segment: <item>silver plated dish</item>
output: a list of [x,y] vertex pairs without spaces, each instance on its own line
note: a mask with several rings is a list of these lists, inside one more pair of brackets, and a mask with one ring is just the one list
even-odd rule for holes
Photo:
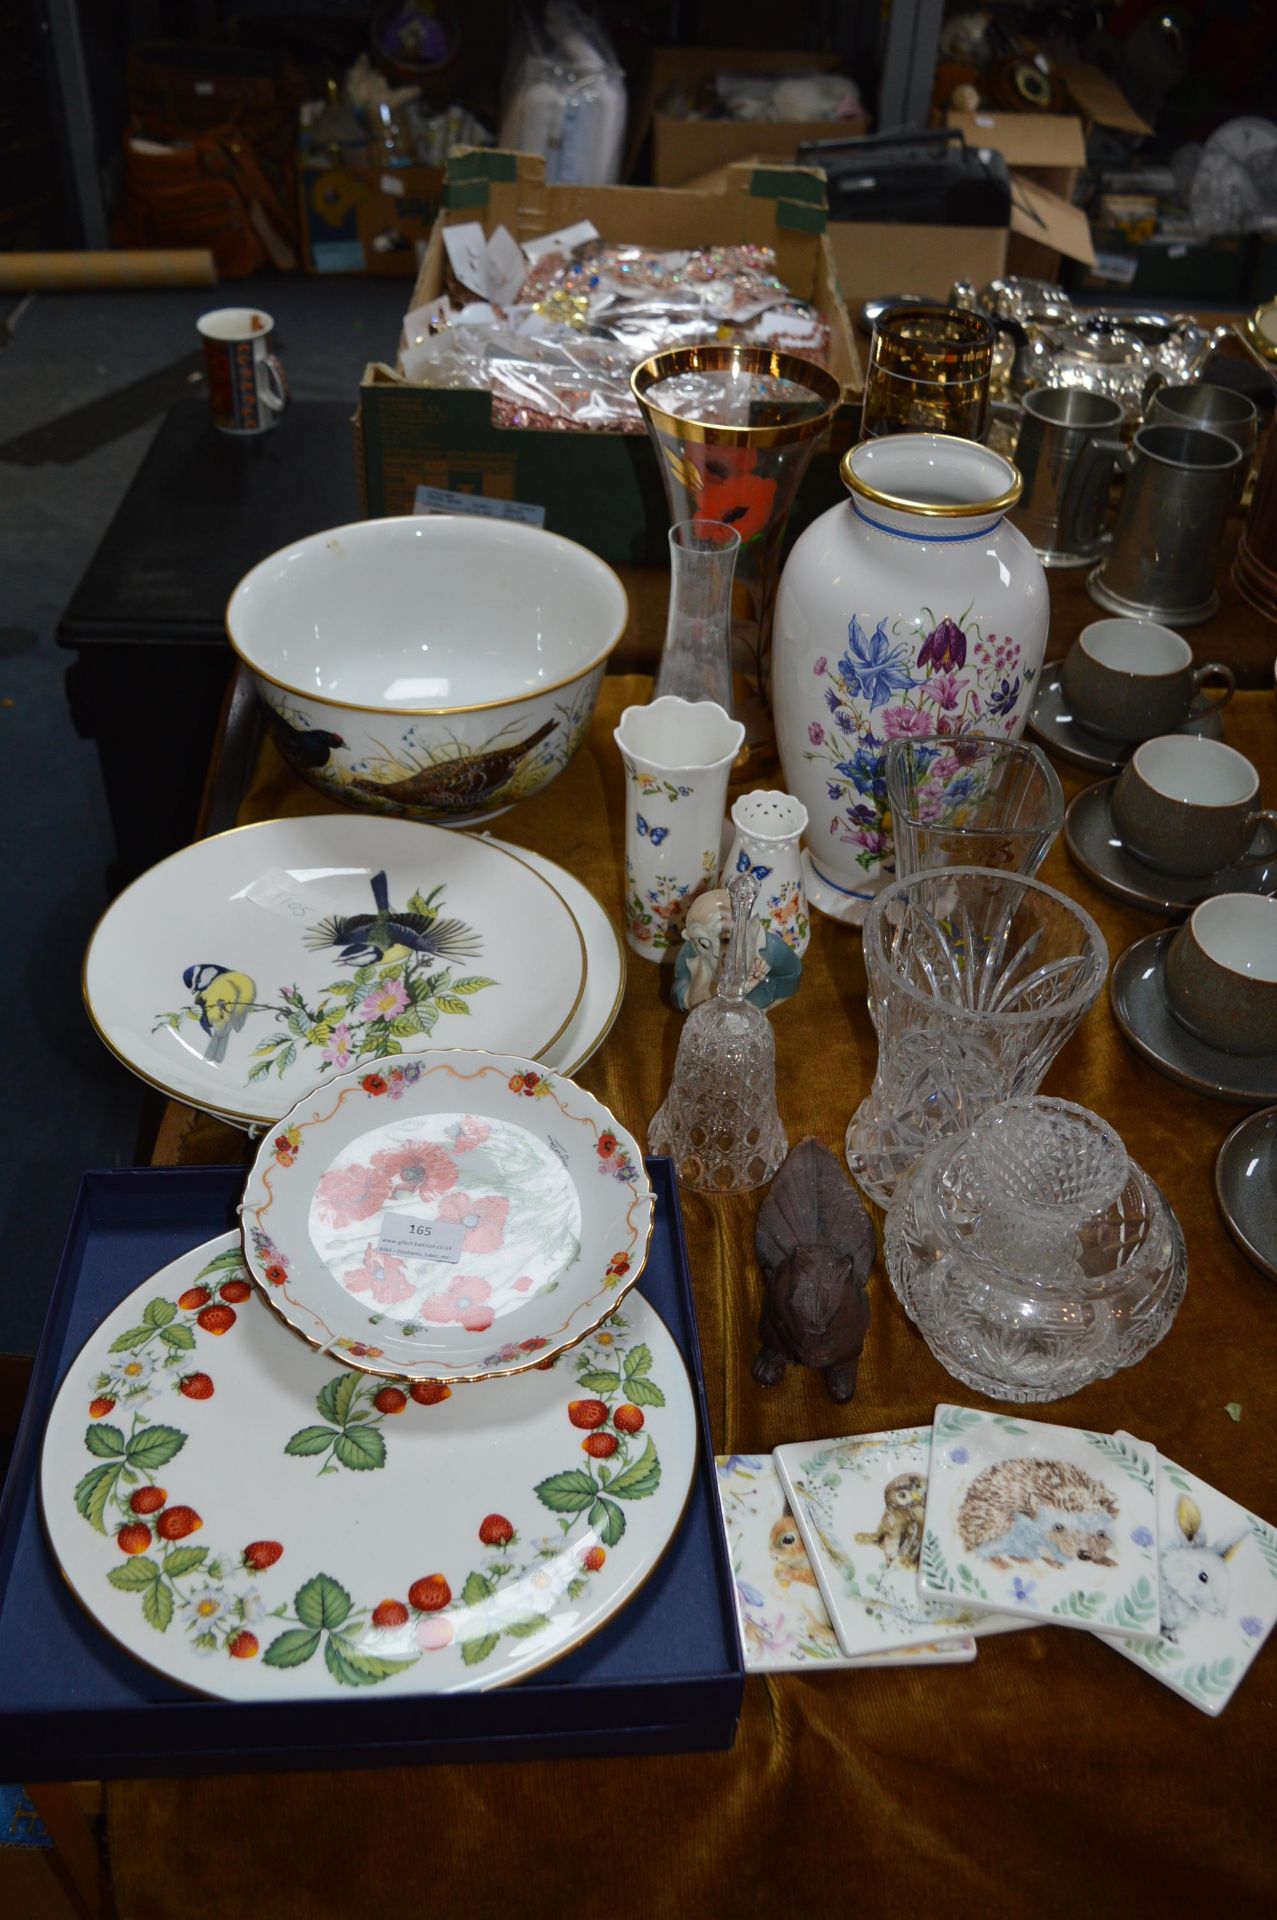
[[1272,855],[1257,865],[1227,867],[1210,876],[1186,878],[1162,873],[1146,865],[1127,850],[1111,813],[1115,779],[1092,784],[1075,797],[1065,812],[1064,841],[1074,864],[1103,891],[1120,900],[1152,913],[1181,915],[1215,894],[1242,892],[1267,893],[1277,891],[1277,834],[1265,823],[1258,829],[1254,850]]
[[1228,330],[1203,328],[1191,320],[1163,314],[1099,310],[1030,322],[1027,350],[1018,357],[1017,376],[1023,384],[1080,388],[1118,400],[1133,423],[1138,425],[1151,394],[1160,384],[1185,384],[1200,378],[1209,358]]
[[[1134,752],[1134,743],[1125,743],[1098,735],[1073,718],[1060,676],[1060,663],[1055,662],[1044,668],[1027,722],[1028,730],[1052,751],[1072,764],[1099,775],[1117,775]],[[1224,739],[1224,723],[1216,702],[1208,693],[1195,696],[1189,717],[1178,731],[1215,739]]]
[[1222,1144],[1214,1167],[1214,1185],[1217,1203],[1228,1230],[1249,1261],[1267,1278],[1277,1282],[1277,1106],[1249,1115],[1233,1129]]
[[1205,1044],[1186,1031],[1172,1015],[1166,993],[1165,960],[1175,929],[1165,929],[1134,942],[1115,962],[1110,978],[1110,1000],[1115,1019],[1132,1048],[1172,1081],[1213,1099],[1259,1108],[1277,1102],[1277,1053],[1258,1055],[1231,1054]]

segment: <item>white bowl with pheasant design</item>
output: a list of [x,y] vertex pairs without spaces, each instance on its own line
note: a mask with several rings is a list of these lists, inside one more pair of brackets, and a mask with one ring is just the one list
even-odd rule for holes
[[606,663],[627,625],[627,597],[613,569],[574,541],[516,523],[483,518],[406,516],[342,526],[298,541],[257,564],[234,589],[226,614],[230,644],[249,671],[284,759],[310,785],[349,806],[452,827],[490,819],[549,784],[575,754],[589,726]]

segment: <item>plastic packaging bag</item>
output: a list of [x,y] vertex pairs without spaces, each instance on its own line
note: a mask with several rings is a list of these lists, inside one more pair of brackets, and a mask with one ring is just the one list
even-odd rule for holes
[[502,148],[541,154],[546,158],[546,178],[552,184],[607,185],[619,180],[625,130],[627,99],[625,81],[610,42],[601,27],[568,0],[550,0],[541,18],[526,13],[521,20],[514,58],[508,71],[500,138]]
[[752,245],[686,250],[658,250],[600,242],[596,235],[566,253],[549,249],[533,261],[515,303],[503,307],[490,298],[457,307],[446,296],[406,316],[400,366],[406,378],[427,386],[487,390],[494,396],[493,419],[496,426],[644,432],[643,422],[629,385],[631,369],[657,351],[716,340],[754,341],[822,360],[830,344],[828,324],[814,307],[798,299],[777,275],[772,250]]

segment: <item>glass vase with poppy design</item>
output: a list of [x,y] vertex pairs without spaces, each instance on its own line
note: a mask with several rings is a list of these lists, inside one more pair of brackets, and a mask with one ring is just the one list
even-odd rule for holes
[[657,453],[672,522],[719,523],[735,530],[740,540],[732,597],[733,708],[746,729],[745,750],[734,777],[751,779],[771,771],[776,763],[775,733],[771,717],[771,631],[785,528],[803,475],[842,398],[841,384],[826,368],[804,358],[756,346],[701,345],[658,353],[635,369],[631,384]]

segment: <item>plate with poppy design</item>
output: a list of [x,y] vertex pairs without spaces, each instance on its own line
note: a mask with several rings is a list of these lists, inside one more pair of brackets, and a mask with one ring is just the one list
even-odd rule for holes
[[316,1089],[264,1137],[250,1174],[241,1210],[246,1261],[272,1307],[310,1344],[360,1371],[418,1381],[471,1382],[509,1376],[536,1367],[579,1342],[610,1316],[643,1271],[655,1204],[638,1145],[600,1102],[560,1075],[515,1056],[456,1050],[404,1058],[373,1072],[356,1070]]
[[559,1659],[629,1603],[660,1560],[684,1513],[698,1452],[695,1407],[686,1367],[661,1319],[638,1294],[572,1353],[482,1395],[431,1382],[386,1383],[343,1367],[294,1338],[250,1285],[238,1236],[226,1235],[186,1254],[145,1281],[101,1323],[68,1371],[49,1418],[39,1476],[46,1535],[65,1578],[93,1621],[136,1658],[181,1684],[226,1699],[302,1700],[372,1690],[398,1694],[473,1691],[506,1684]]

